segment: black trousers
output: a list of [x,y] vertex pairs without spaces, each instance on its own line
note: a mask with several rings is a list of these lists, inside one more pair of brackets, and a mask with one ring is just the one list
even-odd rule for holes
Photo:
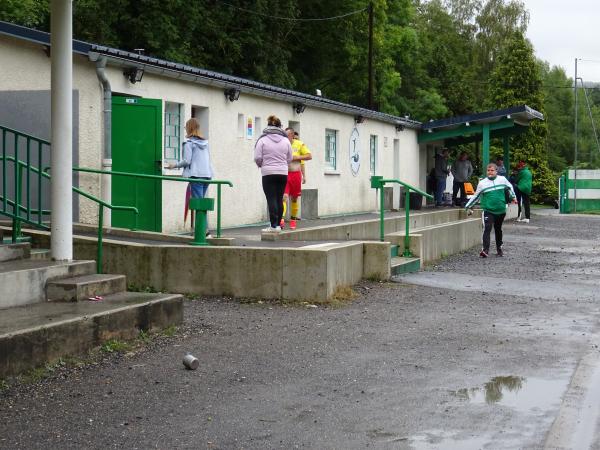
[[495,232],[495,236],[496,248],[500,249],[502,245],[502,225],[505,218],[505,214],[497,215],[490,213],[492,212],[484,211],[482,218],[484,227],[483,235],[482,239],[483,243],[483,249],[486,253],[489,252],[490,244],[490,237],[492,226]]
[[[467,202],[467,198],[465,193],[464,182],[453,181],[453,191],[452,200],[454,205],[458,206],[462,206],[462,204]],[[460,202],[457,202],[457,195],[459,191],[460,189]]]
[[267,175],[262,177],[262,186],[267,201],[270,223],[273,228],[279,225],[283,215],[283,197],[287,180],[287,175]]

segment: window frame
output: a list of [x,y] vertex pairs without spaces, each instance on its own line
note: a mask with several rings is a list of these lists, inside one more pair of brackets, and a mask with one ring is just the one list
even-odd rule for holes
[[[163,160],[181,160],[181,116],[182,104],[174,102],[165,102],[163,138]],[[169,112],[168,107],[171,105],[177,105],[177,112]],[[170,126],[174,129],[175,134],[168,133]],[[172,144],[174,140],[175,145]]]
[[[338,137],[339,133],[338,130],[326,128],[325,131],[325,150],[324,154],[325,158],[325,164],[326,170],[335,171],[337,170],[337,164],[338,160],[337,156],[338,142]],[[333,144],[333,149],[330,148]]]
[[378,136],[370,134],[370,142],[369,146],[370,150],[370,175],[376,175],[377,166],[378,142]]

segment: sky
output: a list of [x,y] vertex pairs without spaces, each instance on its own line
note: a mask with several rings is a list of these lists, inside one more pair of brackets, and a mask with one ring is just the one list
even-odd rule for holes
[[532,43],[537,57],[549,62],[551,66],[560,66],[564,68],[568,77],[573,78],[575,69],[575,58],[581,59],[577,64],[578,77],[582,78],[584,82],[600,82],[600,0],[522,0],[530,14],[527,36]]

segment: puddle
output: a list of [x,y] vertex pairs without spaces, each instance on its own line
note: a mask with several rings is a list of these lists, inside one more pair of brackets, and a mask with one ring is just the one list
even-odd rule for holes
[[533,411],[544,412],[557,408],[568,385],[568,378],[553,379],[531,378],[512,376],[500,376],[493,378],[481,388],[462,389],[455,392],[457,397],[467,400],[472,404],[485,404],[489,405],[496,404],[510,408],[523,413],[528,413]]
[[499,376],[493,378],[481,387],[462,389],[452,392],[455,396],[471,405],[479,405],[485,408],[497,405],[512,409],[526,417],[517,419],[524,425],[517,435],[510,436],[504,433],[500,439],[498,434],[482,434],[467,430],[458,431],[430,430],[411,436],[409,440],[411,448],[417,450],[446,449],[450,450],[501,449],[509,449],[518,448],[523,445],[523,438],[530,438],[541,425],[542,429],[554,417],[551,413],[560,407],[561,399],[568,386],[569,377],[555,379],[529,378],[514,376]]
[[410,447],[416,450],[431,450],[435,449],[454,450],[479,450],[483,448],[492,441],[491,436],[474,436],[461,438],[459,432],[451,432],[439,430],[430,430],[410,438]]

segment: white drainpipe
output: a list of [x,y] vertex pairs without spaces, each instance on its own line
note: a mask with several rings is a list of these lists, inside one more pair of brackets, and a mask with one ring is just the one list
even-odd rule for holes
[[[106,62],[106,57],[95,54],[90,54],[90,60],[96,61],[96,70],[97,76],[102,85],[103,91],[103,111],[104,133],[104,152],[102,160],[102,171],[112,171],[112,149],[111,145],[112,133],[112,95],[111,86],[105,72]],[[101,199],[110,204],[111,202],[111,187],[112,177],[109,175],[102,175],[101,190]],[[108,208],[104,208],[104,226],[111,226],[111,210]]]
[[72,56],[72,0],[51,0],[51,145],[51,166],[52,170],[51,189],[51,258],[60,261],[73,260],[72,203],[72,123],[73,119],[72,106],[73,71]]

